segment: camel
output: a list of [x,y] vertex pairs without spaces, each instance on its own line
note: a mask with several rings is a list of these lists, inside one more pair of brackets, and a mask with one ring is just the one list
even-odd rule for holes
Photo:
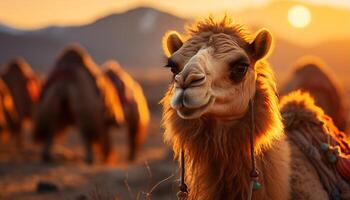
[[[172,146],[175,156],[183,166],[184,181],[188,186],[188,197],[186,197],[186,185],[181,184],[180,200],[186,198],[193,200],[234,199],[248,199],[265,200],[305,199],[320,200],[329,198],[312,164],[297,145],[288,135],[289,131],[285,132],[280,110],[285,110],[284,117],[294,113],[294,109],[286,109],[300,104],[298,102],[309,102],[307,95],[291,95],[283,102],[287,102],[280,107],[277,95],[275,79],[269,64],[266,60],[272,41],[271,33],[267,29],[262,29],[253,36],[243,26],[232,23],[229,17],[225,17],[222,21],[216,21],[211,18],[197,22],[188,28],[188,35],[184,37],[175,31],[170,31],[164,36],[163,46],[167,59],[166,67],[171,69],[173,79],[166,94],[162,100],[163,112],[164,141]],[[322,127],[321,123],[313,123],[314,126]],[[296,97],[303,99],[296,101]],[[301,106],[301,111],[306,110]]]
[[[16,112],[14,103],[10,90],[1,78],[0,80],[0,135],[2,140],[8,140],[11,135],[10,134],[10,130],[12,130],[15,123],[13,123],[18,121],[18,117],[17,112]],[[20,145],[20,141],[19,137],[21,136],[16,131],[17,135],[13,135],[16,139],[16,141],[19,148]]]
[[11,117],[12,123],[8,126],[9,132],[17,138],[17,143],[21,146],[20,134],[23,130],[25,123],[31,121],[34,110],[35,104],[38,98],[40,92],[41,84],[39,78],[35,74],[29,64],[22,58],[18,58],[10,61],[6,66],[0,75],[4,82],[8,88],[12,97],[14,103],[14,107],[17,117],[15,118]]
[[115,155],[112,153],[110,137],[108,132],[107,121],[114,120],[121,124],[124,120],[124,116],[119,99],[115,94],[112,85],[95,64],[92,59],[83,48],[76,45],[71,45],[65,49],[58,59],[52,71],[49,75],[45,83],[41,94],[35,119],[33,135],[36,142],[44,143],[42,154],[43,161],[51,161],[51,149],[54,138],[64,132],[70,126],[76,126],[81,132],[85,147],[86,153],[85,161],[90,164],[94,162],[94,150],[98,150],[102,153],[103,161],[107,163],[111,163],[115,162]]
[[345,131],[347,124],[347,119],[348,103],[344,94],[343,88],[341,88],[339,82],[334,77],[334,75],[326,64],[320,58],[312,56],[305,56],[300,59],[294,64],[293,69],[293,73],[289,81],[287,81],[282,89],[281,94],[286,94],[294,90],[300,90],[309,92],[316,100],[316,104],[322,108],[325,112],[327,114],[332,118],[334,122],[340,130]]
[[140,147],[144,142],[146,136],[148,123],[149,123],[149,112],[146,99],[143,93],[141,86],[125,71],[124,71],[116,61],[110,60],[103,65],[104,73],[109,79],[113,84],[115,91],[119,96],[125,117],[125,121],[127,125],[129,134],[129,160],[134,160],[136,156],[136,153]]

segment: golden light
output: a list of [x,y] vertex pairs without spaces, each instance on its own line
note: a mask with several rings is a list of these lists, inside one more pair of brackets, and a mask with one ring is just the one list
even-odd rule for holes
[[311,14],[310,10],[306,7],[301,5],[298,5],[291,7],[288,12],[288,20],[290,24],[294,27],[299,28],[303,28],[309,25],[311,21]]

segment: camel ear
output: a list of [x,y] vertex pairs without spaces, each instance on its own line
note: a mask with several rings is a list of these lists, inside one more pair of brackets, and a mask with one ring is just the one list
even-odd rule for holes
[[170,56],[179,49],[180,49],[183,44],[183,42],[181,38],[180,34],[175,31],[168,31],[163,38],[163,48],[165,53],[168,57]]
[[255,38],[251,44],[253,51],[253,58],[256,60],[258,60],[264,57],[269,52],[271,45],[272,41],[272,37],[271,33],[267,30],[265,29],[261,29],[258,33]]

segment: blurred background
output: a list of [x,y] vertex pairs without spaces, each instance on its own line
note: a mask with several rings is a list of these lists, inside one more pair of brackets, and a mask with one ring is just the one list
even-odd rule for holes
[[[52,0],[48,1],[34,0],[0,0],[0,70],[4,69],[10,60],[17,57],[23,57],[43,82],[53,68],[60,52],[70,43],[79,43],[91,56],[98,66],[110,59],[116,59],[122,68],[141,85],[148,104],[150,115],[147,138],[134,162],[127,161],[127,128],[123,126],[112,130],[113,149],[118,153],[118,161],[112,166],[101,164],[90,166],[83,163],[84,149],[77,130],[73,129],[54,145],[54,153],[58,161],[48,164],[42,164],[40,160],[40,147],[32,144],[30,129],[24,131],[24,150],[19,156],[13,143],[0,141],[0,199],[146,199],[147,193],[151,193],[152,199],[175,199],[177,172],[177,166],[172,160],[172,153],[162,141],[161,116],[161,107],[159,103],[171,79],[171,73],[164,68],[165,60],[161,43],[163,34],[170,29],[185,33],[184,27],[199,18],[206,18],[210,14],[219,19],[226,14],[233,17],[234,22],[244,24],[252,33],[261,28],[268,28],[274,35],[273,51],[268,59],[275,71],[279,87],[284,85],[292,73],[292,67],[297,60],[306,55],[318,56],[333,74],[333,78],[339,85],[346,98],[350,97],[350,83],[348,77],[350,73],[350,0],[309,0],[299,1],[267,0],[224,0],[220,1],[208,0],[179,0],[175,1],[167,0],[160,1],[154,0]],[[39,185],[44,185],[42,191]]]

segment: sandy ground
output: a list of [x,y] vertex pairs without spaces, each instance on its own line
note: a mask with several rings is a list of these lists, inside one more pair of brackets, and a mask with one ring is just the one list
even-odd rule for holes
[[[122,128],[113,130],[112,132],[115,151],[118,155],[118,163],[113,166],[108,166],[101,164],[96,164],[92,166],[87,165],[83,163],[84,154],[84,150],[81,143],[78,132],[74,130],[69,131],[66,136],[55,143],[54,150],[55,163],[45,164],[40,162],[39,158],[40,148],[30,143],[30,134],[25,134],[26,138],[24,148],[19,155],[13,145],[15,144],[0,142],[0,199],[21,199],[25,200],[38,199],[62,200],[105,199],[147,199],[148,196],[152,199],[175,199],[175,195],[177,190],[177,165],[172,159],[171,151],[165,146],[162,140],[162,131],[160,127],[160,114],[154,114],[152,118],[146,143],[143,147],[136,161],[132,163],[126,162],[127,148],[126,143],[127,139],[126,130]],[[43,182],[55,184],[58,188],[58,191],[40,193],[36,191],[38,184]]]

